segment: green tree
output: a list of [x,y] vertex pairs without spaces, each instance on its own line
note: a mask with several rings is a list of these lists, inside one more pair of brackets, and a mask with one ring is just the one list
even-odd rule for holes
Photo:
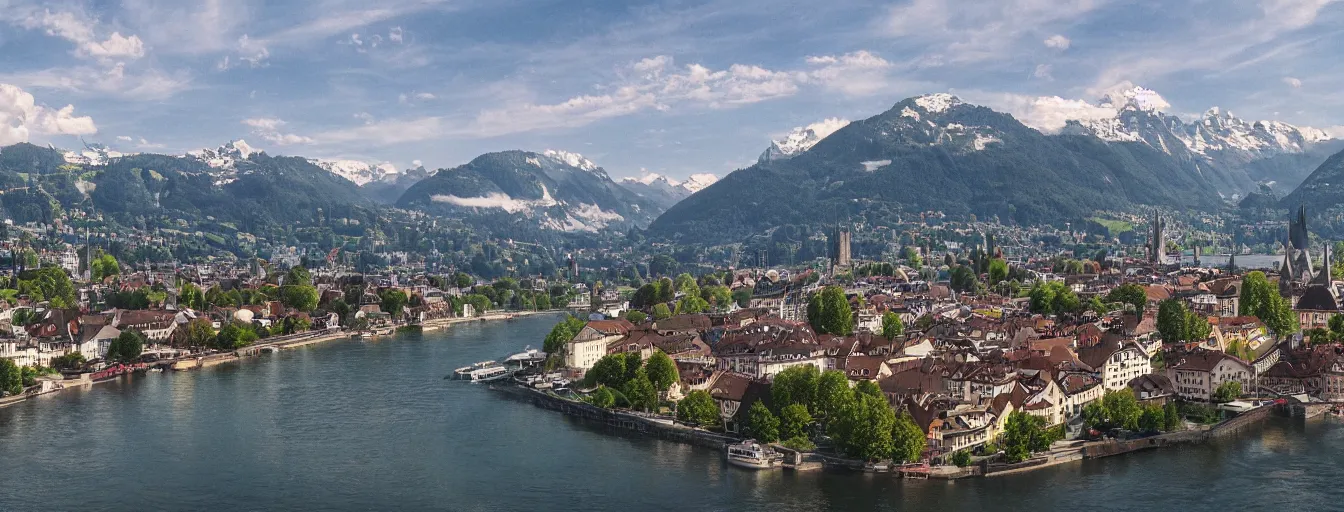
[[666,392],[673,385],[679,381],[679,375],[675,362],[666,354],[656,349],[645,364],[645,369],[649,379],[653,384],[655,389],[661,392]]
[[1189,342],[1202,342],[1208,339],[1212,331],[1208,318],[1192,311],[1187,311],[1184,326],[1184,339]]
[[634,324],[639,324],[644,322],[648,317],[648,315],[641,311],[637,310],[630,310],[624,313],[624,317],[626,320]]
[[675,259],[668,255],[664,254],[660,254],[653,257],[649,264],[649,269],[651,276],[669,276],[676,272],[678,265]]
[[227,322],[215,336],[214,348],[221,350],[235,350],[252,344],[258,337],[256,331],[249,325],[238,322]]
[[996,258],[990,261],[988,269],[988,275],[991,286],[997,284],[1006,280],[1009,273],[1009,268],[1006,261],[1002,259]]
[[1184,341],[1187,333],[1186,322],[1188,318],[1187,311],[1183,303],[1176,299],[1170,299],[1160,302],[1157,317],[1157,329],[1166,343],[1178,343]]
[[749,409],[746,428],[749,434],[758,441],[765,443],[772,443],[779,440],[779,421],[771,411],[761,401],[756,400]]
[[732,293],[728,287],[719,285],[706,286],[701,288],[701,297],[711,305],[714,309],[719,310],[727,308],[733,300]]
[[77,370],[83,367],[86,361],[85,356],[78,352],[73,352],[52,359],[51,363],[54,368],[58,370]]
[[308,312],[313,310],[317,307],[319,296],[316,288],[310,285],[286,285],[279,288],[280,300],[286,306],[302,312]]
[[1273,333],[1278,340],[1299,331],[1298,317],[1287,300],[1276,292],[1270,295],[1268,300],[1264,302],[1263,310],[1257,316]]
[[611,408],[615,403],[615,396],[609,388],[605,387],[598,387],[590,396],[593,405],[606,409]]
[[965,467],[970,465],[971,461],[971,455],[969,451],[965,450],[959,450],[953,454],[952,463],[958,467]]
[[1330,332],[1332,333],[1332,337],[1336,339],[1344,339],[1344,315],[1340,314],[1333,314],[1328,320],[1327,324]]
[[1132,283],[1127,283],[1112,289],[1107,296],[1106,302],[1113,303],[1120,303],[1124,304],[1135,311],[1139,319],[1142,319],[1144,310],[1147,303],[1147,295],[1146,291],[1142,286]]
[[885,400],[864,394],[856,394],[856,399],[851,405],[840,411],[829,430],[831,436],[841,450],[847,455],[869,461],[878,460],[892,456],[894,445],[893,430],[896,420],[894,412]]
[[904,334],[905,327],[899,315],[889,311],[884,313],[882,317],[881,332],[882,336],[889,341]]
[[597,361],[585,374],[585,380],[588,385],[601,385],[615,389],[623,389],[626,381],[626,358],[621,354],[608,354]]
[[812,296],[808,306],[808,322],[818,334],[829,334],[847,336],[852,333],[854,320],[852,308],[841,287],[837,286],[828,286]]
[[1158,432],[1162,430],[1166,422],[1165,417],[1165,412],[1162,407],[1155,405],[1148,405],[1143,408],[1138,423],[1139,430],[1146,432]]
[[22,373],[20,368],[16,365],[12,359],[4,358],[0,358],[0,392],[12,395],[17,395],[23,391]]
[[688,273],[679,274],[674,281],[674,288],[675,292],[684,294],[688,296],[692,295],[696,296],[700,296],[700,290],[696,279]]
[[1251,271],[1243,278],[1241,292],[1239,300],[1239,314],[1260,317],[1272,296],[1277,295],[1277,292],[1268,281],[1264,273],[1260,271]]
[[409,301],[409,298],[406,293],[398,289],[388,289],[380,293],[381,304],[380,302],[380,309],[385,313],[391,315],[394,319],[399,318],[402,314],[403,310]]
[[179,330],[180,334],[180,342],[183,346],[193,348],[201,348],[209,346],[214,339],[216,335],[211,321],[205,318],[197,318],[190,321]]
[[286,285],[311,286],[312,284],[311,274],[304,266],[300,265],[289,269],[285,276],[284,283]]
[[201,289],[192,283],[188,282],[183,282],[179,289],[177,302],[179,306],[198,310],[205,309],[207,305],[205,302],[204,294]]
[[706,312],[710,310],[709,303],[698,295],[687,295],[680,300],[677,305],[676,314],[693,314]]
[[1121,389],[1107,392],[1102,397],[1101,404],[1106,420],[1107,426],[1122,428],[1128,430],[1138,430],[1138,424],[1142,411],[1131,389]]
[[1239,381],[1228,381],[1219,385],[1214,391],[1212,395],[1212,401],[1219,403],[1225,403],[1233,401],[1240,397],[1242,393],[1242,387]]
[[960,293],[974,293],[978,286],[978,277],[972,269],[964,265],[959,265],[950,269],[949,278],[949,283],[952,289]]
[[120,267],[116,258],[109,254],[104,253],[100,250],[98,256],[95,257],[90,264],[90,272],[92,280],[96,282],[102,282],[108,277],[120,275]]
[[1163,414],[1164,423],[1163,430],[1169,432],[1176,431],[1180,429],[1183,423],[1182,419],[1174,402],[1169,400],[1164,407],[1164,416]]
[[927,439],[925,433],[915,422],[907,411],[903,411],[900,415],[895,418],[892,431],[893,445],[892,458],[897,461],[907,463],[919,461],[927,444]]
[[557,354],[563,351],[566,345],[582,330],[586,323],[574,316],[567,316],[555,325],[547,336],[544,341],[543,350],[549,354]]
[[56,266],[49,266],[38,269],[21,272],[19,276],[17,289],[21,295],[27,295],[35,301],[48,301],[53,308],[64,309],[78,306],[75,291],[68,275],[63,268]]
[[469,288],[475,284],[475,280],[471,275],[464,272],[457,272],[453,277],[453,284],[459,288]]
[[703,426],[711,426],[717,424],[720,418],[720,410],[708,392],[704,390],[692,390],[678,403],[677,410],[678,419],[686,423]]
[[854,390],[856,394],[872,396],[876,398],[885,399],[884,395],[879,386],[875,381],[867,380],[860,380],[855,386]]
[[794,404],[802,404],[811,411],[817,391],[820,373],[816,366],[808,364],[790,367],[775,375],[771,387],[771,399],[773,406],[779,409]]
[[1098,296],[1094,296],[1089,299],[1087,306],[1087,310],[1090,311],[1099,317],[1106,315],[1109,310],[1105,304],[1101,300]]
[[780,438],[785,439],[791,439],[797,437],[807,437],[807,427],[812,423],[813,419],[806,406],[802,404],[795,403],[782,408],[779,416],[780,422]]
[[657,409],[658,405],[658,396],[655,388],[644,368],[641,367],[635,371],[635,376],[627,381],[623,390],[625,395],[630,403],[632,408],[648,411],[653,411]]
[[850,386],[847,378],[843,372],[838,370],[828,370],[821,373],[817,380],[816,392],[813,404],[813,412],[820,416],[824,425],[828,424],[840,409],[848,406],[854,399],[854,393]]
[[906,261],[907,265],[917,271],[921,269],[923,262],[922,258],[916,250],[913,247],[907,246],[903,250],[904,256],[903,256]]
[[732,292],[732,299],[737,303],[739,307],[745,308],[750,306],[750,301],[752,297],[752,291],[744,287]]
[[1009,414],[1004,431],[1002,441],[1006,462],[1015,463],[1027,460],[1032,453],[1044,451],[1056,440],[1055,435],[1046,425],[1043,417],[1032,415],[1020,411],[1016,411]]
[[665,303],[659,303],[653,306],[652,310],[655,321],[662,320],[672,317],[672,313]]
[[142,334],[131,330],[121,331],[119,336],[113,340],[109,346],[106,356],[108,360],[120,362],[131,362],[137,359],[142,353],[145,340]]

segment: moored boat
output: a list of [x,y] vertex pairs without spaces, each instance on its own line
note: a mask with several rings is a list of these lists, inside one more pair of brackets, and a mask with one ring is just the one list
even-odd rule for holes
[[726,456],[729,463],[736,466],[751,469],[767,469],[779,467],[783,457],[772,449],[753,440],[748,440],[741,443],[726,445]]
[[486,382],[499,380],[512,375],[514,372],[507,368],[500,363],[495,361],[482,361],[469,366],[456,369],[452,375],[453,379],[464,380],[468,380],[476,382]]

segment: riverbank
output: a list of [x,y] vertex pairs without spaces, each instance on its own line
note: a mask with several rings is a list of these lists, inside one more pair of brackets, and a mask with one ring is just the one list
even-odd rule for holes
[[[324,331],[315,331],[264,339],[255,344],[234,351],[193,356],[159,361],[151,366],[168,370],[187,371],[212,367],[224,364],[238,362],[267,352],[297,348],[331,341],[349,339],[349,331],[335,329]],[[90,372],[77,377],[53,382],[40,388],[35,387],[33,391],[0,398],[0,409],[41,396],[118,380],[121,375],[112,378],[97,380],[89,378]],[[421,332],[427,332],[445,329],[455,324],[509,320],[530,316],[561,313],[561,310],[492,313],[474,318],[446,318],[427,321],[421,325]],[[389,336],[395,337],[398,333]]]
[[[896,465],[875,467],[862,461],[815,453],[798,453],[796,468],[819,469],[839,469],[860,472],[887,472],[909,477],[951,480],[975,477],[1001,476],[1024,473],[1076,462],[1115,456],[1145,450],[1208,442],[1247,430],[1263,422],[1278,411],[1285,417],[1297,417],[1281,406],[1262,406],[1211,426],[1200,426],[1187,430],[1128,440],[1081,441],[1059,442],[1049,451],[1022,462],[1013,464],[996,464],[987,460],[967,467],[936,466],[909,474]],[[714,449],[721,452],[728,443],[741,442],[741,438],[679,424],[669,419],[601,408],[587,403],[510,383],[490,384],[490,389],[541,408],[551,410],[617,431]]]

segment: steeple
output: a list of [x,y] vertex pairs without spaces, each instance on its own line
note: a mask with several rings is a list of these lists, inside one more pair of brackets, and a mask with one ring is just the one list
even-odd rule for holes
[[1332,250],[1327,242],[1323,252],[1323,262],[1322,267],[1318,273],[1312,278],[1312,284],[1318,284],[1328,286],[1331,284]]

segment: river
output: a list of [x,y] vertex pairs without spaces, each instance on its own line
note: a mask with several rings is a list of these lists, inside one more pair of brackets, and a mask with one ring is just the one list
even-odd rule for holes
[[442,379],[455,367],[506,354],[543,338],[556,317],[542,316],[507,322],[463,324],[449,330],[371,342],[337,341],[190,373],[145,374],[85,389],[49,395],[0,410],[0,511],[282,510],[627,511],[644,510],[806,511],[818,510],[1191,510],[1315,510],[1344,508],[1343,428],[1333,420],[1293,421],[1276,419],[1253,432],[1210,444],[1139,453],[1010,476],[958,481],[897,481],[888,474],[750,472],[726,466],[714,450],[614,433],[504,396],[479,385]]

